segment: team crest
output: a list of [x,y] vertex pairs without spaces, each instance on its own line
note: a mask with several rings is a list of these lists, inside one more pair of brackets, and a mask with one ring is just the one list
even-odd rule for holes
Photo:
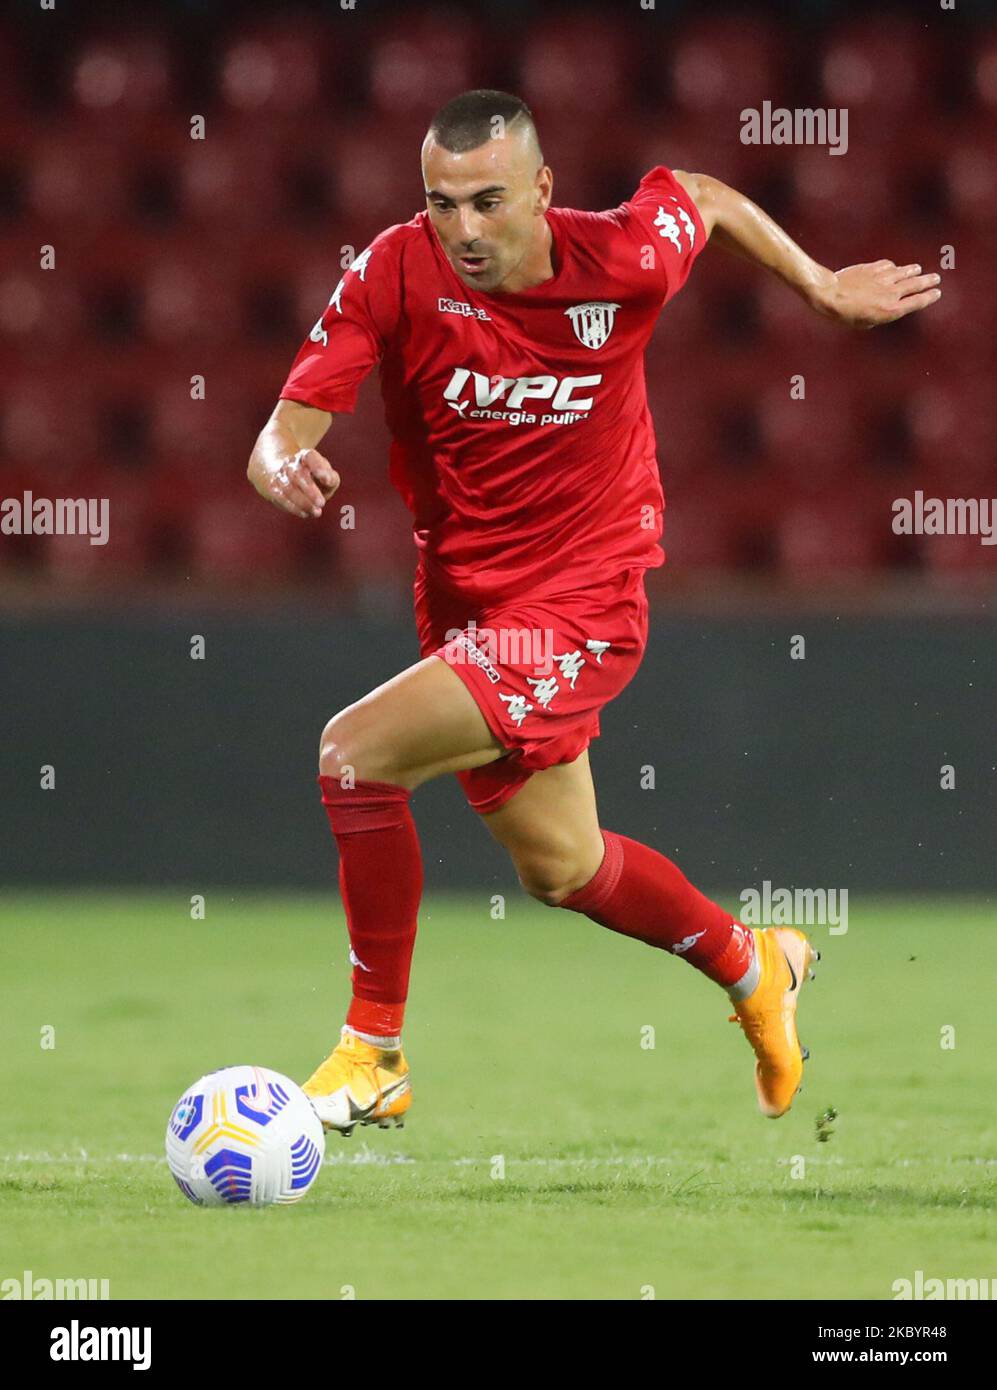
[[599,302],[591,302],[570,308],[565,311],[570,318],[576,336],[583,345],[593,350],[599,349],[604,345],[613,329],[616,310],[621,306],[617,303]]

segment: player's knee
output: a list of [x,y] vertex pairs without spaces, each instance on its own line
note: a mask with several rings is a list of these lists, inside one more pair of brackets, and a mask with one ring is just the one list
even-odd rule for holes
[[590,876],[562,860],[538,858],[518,863],[517,868],[520,884],[529,895],[548,906],[556,907],[585,883]]
[[392,769],[388,767],[379,752],[376,739],[372,740],[363,720],[356,715],[351,707],[338,713],[325,725],[320,742],[319,767],[321,775],[337,779],[392,781]]
[[336,714],[325,726],[321,735],[319,751],[319,767],[321,775],[341,779],[352,765],[347,731],[343,724],[341,714]]

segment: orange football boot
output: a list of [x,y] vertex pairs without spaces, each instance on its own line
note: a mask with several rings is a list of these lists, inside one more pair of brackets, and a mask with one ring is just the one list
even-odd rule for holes
[[739,1023],[756,1055],[755,1082],[759,1106],[763,1114],[774,1119],[787,1111],[801,1086],[804,1062],[810,1053],[798,1043],[795,1018],[799,993],[805,978],[813,978],[812,962],[821,959],[803,932],[793,928],[752,928],[760,971],[759,983],[750,996],[734,1003],[735,1012],[729,1021]]
[[400,1128],[412,1100],[409,1068],[400,1049],[385,1050],[363,1040],[344,1025],[339,1044],[301,1088],[310,1099],[318,1117],[326,1129],[336,1129],[348,1137],[358,1123],[388,1128],[391,1120]]

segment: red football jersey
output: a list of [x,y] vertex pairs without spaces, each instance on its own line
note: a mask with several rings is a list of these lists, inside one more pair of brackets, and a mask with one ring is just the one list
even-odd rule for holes
[[519,293],[479,292],[463,284],[445,255],[426,211],[381,233],[343,275],[324,313],[297,355],[280,396],[335,413],[353,411],[359,385],[377,361],[391,440],[390,477],[414,515],[414,535],[428,579],[472,601],[492,603],[529,594],[556,594],[609,579],[624,570],[659,566],[663,503],[642,355],[662,306],[680,289],[707,238],[695,204],[669,170],[659,165],[645,176],[630,200],[600,213],[553,207],[545,214],[552,231],[552,279]]

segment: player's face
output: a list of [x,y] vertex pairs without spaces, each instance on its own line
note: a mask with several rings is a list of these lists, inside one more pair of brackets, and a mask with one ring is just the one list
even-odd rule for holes
[[429,137],[423,146],[423,169],[429,215],[439,239],[459,278],[468,286],[487,291],[496,290],[536,252],[544,233],[543,215],[549,205],[552,181],[549,168],[538,166],[536,147],[519,134],[490,140],[476,149],[461,153],[448,152]]

